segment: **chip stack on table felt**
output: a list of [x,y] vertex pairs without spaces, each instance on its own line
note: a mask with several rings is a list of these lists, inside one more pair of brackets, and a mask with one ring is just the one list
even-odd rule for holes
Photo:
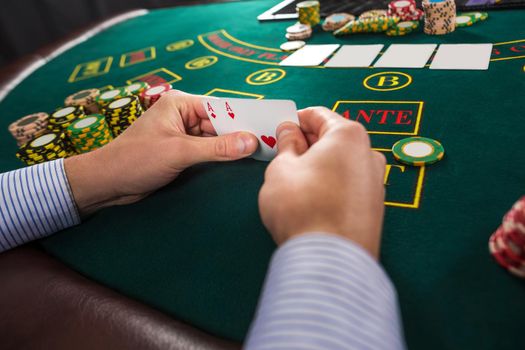
[[120,88],[116,88],[102,93],[97,97],[97,102],[100,111],[104,111],[103,110],[108,104],[117,99],[127,96],[131,95],[131,93],[124,87]]
[[312,27],[320,23],[320,5],[319,1],[304,1],[296,4],[296,10],[298,14],[298,18],[300,23],[309,25]]
[[74,121],[85,116],[84,109],[82,106],[66,106],[58,109],[49,116],[47,128],[51,131],[57,133],[65,133],[68,126]]
[[86,89],[88,90],[83,90],[69,96],[65,100],[65,106],[83,106],[87,114],[88,113],[98,113],[99,109],[97,103],[97,98],[100,94],[100,91],[97,89]]
[[124,97],[120,99],[116,100],[109,104],[105,110],[106,120],[112,132],[115,137],[119,135],[123,132],[135,121],[142,115],[143,111],[139,98],[133,95],[132,96]]
[[456,15],[455,24],[456,28],[459,27],[465,27],[470,26],[478,22],[486,20],[488,18],[488,14],[485,12],[471,12],[469,13],[461,13]]
[[442,35],[450,33],[454,31],[456,27],[456,6],[454,0],[443,0],[438,2],[427,0],[423,0],[422,3],[425,15],[424,33],[431,35]]
[[418,28],[419,28],[419,21],[403,21],[397,23],[388,29],[385,33],[386,35],[391,36],[401,36],[409,34],[413,32]]
[[525,278],[525,195],[515,203],[511,209],[503,218],[502,223],[498,229],[489,237],[489,250],[494,259],[509,272],[514,275],[521,278]]
[[377,17],[373,18],[369,18],[363,19],[353,20],[349,22],[341,28],[333,32],[334,36],[339,36],[352,34],[359,33],[377,33],[384,32],[388,31],[391,27],[395,26],[399,21],[399,17]]
[[389,3],[388,8],[388,16],[395,16],[399,17],[401,21],[418,21],[422,19],[424,15],[424,11],[418,9],[415,0],[397,0]]
[[287,40],[292,41],[299,41],[304,40],[310,38],[312,34],[312,30],[311,26],[306,24],[297,23],[293,25],[286,28],[286,35]]
[[364,12],[359,15],[358,19],[360,20],[371,19],[381,17],[388,17],[388,11],[383,9],[372,9],[374,10],[369,10]]
[[10,124],[8,128],[13,137],[17,140],[18,146],[21,146],[32,140],[37,137],[43,134],[47,131],[48,118],[49,118],[48,114],[43,112],[39,112],[25,116]]
[[142,92],[141,95],[143,103],[144,108],[147,109],[151,107],[164,93],[172,89],[172,88],[171,84],[161,84],[149,88]]
[[91,151],[101,147],[113,140],[111,132],[104,116],[100,114],[91,114],[75,121],[67,128],[67,134],[73,146],[78,153],[83,153]]
[[37,137],[33,140],[22,146],[16,154],[17,157],[28,165],[33,165],[35,164],[67,157],[73,153],[66,141],[66,135],[63,133],[57,133],[49,132]]
[[138,96],[142,105],[143,105],[142,94],[144,91],[150,88],[149,84],[145,82],[138,82],[125,86],[126,89],[130,94]]
[[351,14],[345,13],[334,13],[327,17],[324,21],[322,26],[323,30],[328,31],[333,31],[338,29],[342,27],[350,21],[355,20],[355,16]]

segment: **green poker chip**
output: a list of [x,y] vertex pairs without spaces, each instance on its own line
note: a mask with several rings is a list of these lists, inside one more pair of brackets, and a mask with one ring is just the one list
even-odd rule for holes
[[441,160],[444,156],[444,149],[440,142],[429,138],[421,137],[411,137],[400,140],[393,145],[392,150],[393,155],[396,160],[407,165],[420,166],[432,164]]

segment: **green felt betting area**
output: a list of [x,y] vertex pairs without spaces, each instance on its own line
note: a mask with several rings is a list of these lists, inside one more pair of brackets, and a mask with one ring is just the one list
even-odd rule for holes
[[[399,38],[376,34],[335,38],[318,27],[309,43],[369,44],[414,43],[495,43],[489,71],[450,71],[423,69],[345,69],[281,67],[277,64],[287,54],[277,49],[284,40],[285,28],[293,22],[257,23],[256,16],[275,2],[262,0],[157,10],[110,28],[62,54],[33,73],[1,102],[0,172],[24,166],[15,158],[16,144],[7,131],[8,124],[21,116],[38,111],[51,111],[62,104],[66,96],[84,88],[125,85],[128,81],[171,81],[174,88],[193,93],[221,96],[295,100],[298,106],[324,105],[367,126],[374,146],[388,158],[386,209],[381,260],[397,288],[407,342],[411,349],[514,349],[522,347],[522,323],[525,312],[525,284],[497,265],[488,252],[488,237],[500,224],[502,216],[523,193],[525,174],[523,155],[523,93],[525,86],[525,10],[493,11],[487,20],[442,37],[425,35],[420,32]],[[206,164],[191,168],[173,183],[137,204],[105,209],[76,226],[41,241],[45,250],[82,274],[215,335],[240,341],[247,334],[274,245],[258,217],[257,196],[267,163],[247,160],[225,164]],[[408,136],[423,136],[439,140],[445,148],[445,159],[424,169],[397,164],[389,150],[395,142]]]

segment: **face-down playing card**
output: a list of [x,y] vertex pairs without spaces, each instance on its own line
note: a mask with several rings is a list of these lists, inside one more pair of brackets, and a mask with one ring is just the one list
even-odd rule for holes
[[275,157],[277,151],[276,138],[276,129],[283,122],[288,121],[299,124],[295,102],[290,100],[260,100],[233,98],[219,98],[206,96],[202,98],[202,102],[208,116],[218,135],[222,135],[240,131],[246,131],[252,133],[258,138],[259,146],[257,150],[251,157],[258,160],[269,161]]

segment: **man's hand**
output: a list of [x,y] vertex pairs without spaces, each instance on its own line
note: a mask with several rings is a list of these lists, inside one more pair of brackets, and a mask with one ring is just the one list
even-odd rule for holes
[[137,201],[170,182],[188,167],[200,162],[236,160],[250,155],[257,149],[257,138],[250,133],[242,132],[217,137],[213,127],[207,116],[199,96],[191,95],[176,91],[169,91],[121,135],[106,146],[93,152],[65,159],[65,168],[75,200],[81,214],[88,214],[102,207],[118,204],[125,204]]
[[292,123],[283,123],[277,130],[278,154],[268,167],[265,174],[265,180],[259,195],[259,204],[262,220],[276,242],[280,244],[297,235],[310,232],[323,232],[337,234],[347,238],[362,246],[377,258],[379,254],[379,247],[383,216],[385,158],[381,153],[371,151],[369,137],[361,124],[347,120],[325,108],[317,107],[299,111],[300,128]]

